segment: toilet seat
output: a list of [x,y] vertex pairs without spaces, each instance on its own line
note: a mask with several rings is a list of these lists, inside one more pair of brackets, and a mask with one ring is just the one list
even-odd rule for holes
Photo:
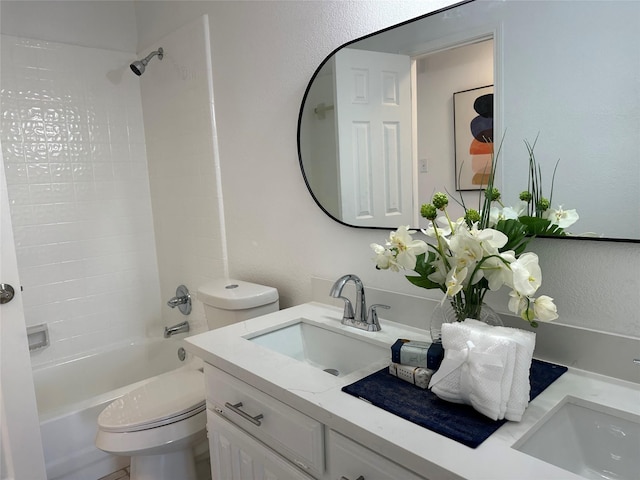
[[204,394],[205,390],[203,373],[197,370],[185,370],[160,377],[127,393],[114,401],[104,409],[98,418],[99,429],[105,432],[122,433],[142,431],[171,424],[194,416],[206,409]]

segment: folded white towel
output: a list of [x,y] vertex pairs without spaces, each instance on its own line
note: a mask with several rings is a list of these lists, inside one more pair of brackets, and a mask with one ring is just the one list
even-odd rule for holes
[[524,412],[528,405],[530,396],[530,377],[529,377],[536,336],[535,332],[529,332],[518,329],[506,327],[496,327],[497,333],[507,335],[516,343],[516,351],[515,362],[513,370],[513,379],[511,391],[507,404],[505,416],[508,420],[516,421],[520,421]]
[[516,353],[516,346],[510,339],[492,336],[490,326],[489,330],[481,329],[474,330],[472,334],[472,341],[479,343],[480,349],[471,349],[469,360],[469,374],[472,387],[468,397],[476,410],[495,420],[504,418],[512,386],[513,374],[513,363]]
[[[486,348],[491,349],[491,345],[495,343],[495,348],[499,348],[500,352],[504,350],[505,354],[504,363],[504,370],[500,385],[501,396],[497,418],[500,419],[504,418],[507,411],[508,403],[513,387],[514,369],[517,353],[517,346],[506,333],[498,329],[501,327],[494,327],[480,321],[472,319],[468,319],[464,322],[472,328],[472,336],[488,336],[489,347]],[[475,383],[482,383],[482,376],[474,376]],[[479,385],[478,388],[483,388],[483,385]],[[486,415],[492,417],[494,415]]]
[[507,339],[492,336],[485,328],[485,324],[475,325],[469,321],[443,325],[442,336],[445,357],[440,368],[432,378],[430,388],[438,397],[448,401],[472,405],[478,411],[495,420],[503,418],[511,387],[512,369],[506,369],[509,361],[515,356],[515,345]]
[[429,384],[429,388],[440,398],[447,401],[455,403],[466,403],[461,395],[461,381],[462,367],[467,361],[469,347],[467,343],[470,332],[463,323],[442,324],[442,340],[445,353],[444,357],[439,368],[432,377]]
[[495,420],[505,418],[516,421],[520,420],[529,401],[529,370],[535,342],[535,334],[514,328],[490,326],[476,320],[468,319],[463,322],[442,325],[442,339],[445,357],[438,371],[432,376],[429,387],[438,397],[451,402],[469,404],[488,417]]
[[519,422],[529,402],[530,392],[530,380],[529,376],[536,335],[534,332],[530,332],[519,329],[507,327],[492,327],[476,320],[468,319],[467,322],[480,328],[485,327],[491,330],[492,335],[507,338],[512,340],[516,346],[515,357],[513,361],[512,367],[508,367],[513,371],[513,379],[510,393],[508,395],[507,400],[506,409],[503,413],[506,419]]

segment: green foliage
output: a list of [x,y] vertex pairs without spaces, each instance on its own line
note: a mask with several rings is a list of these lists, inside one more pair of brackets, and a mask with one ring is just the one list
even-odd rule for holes
[[548,236],[566,236],[566,234],[562,228],[555,224],[552,224],[550,220],[531,216],[522,216],[517,220],[526,227],[527,234],[533,236],[541,235]]
[[439,289],[443,290],[443,286],[433,281],[429,280],[428,276],[437,271],[434,265],[436,256],[433,251],[428,251],[428,252],[417,255],[416,259],[417,259],[414,271],[420,276],[406,276],[407,279],[413,284],[419,287],[427,289]]
[[513,219],[499,220],[494,228],[503,233],[508,237],[508,241],[501,249],[501,251],[513,250],[517,258],[522,252],[523,252],[527,244],[533,239],[529,236],[529,230],[526,224],[525,224],[519,219],[517,220]]

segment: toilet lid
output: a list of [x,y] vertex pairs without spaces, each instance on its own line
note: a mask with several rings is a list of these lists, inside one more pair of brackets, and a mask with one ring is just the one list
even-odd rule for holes
[[130,432],[148,429],[172,423],[194,415],[204,410],[205,406],[205,390],[203,373],[197,370],[186,370],[163,376],[129,392],[109,404],[98,417],[98,425],[102,430],[112,432]]

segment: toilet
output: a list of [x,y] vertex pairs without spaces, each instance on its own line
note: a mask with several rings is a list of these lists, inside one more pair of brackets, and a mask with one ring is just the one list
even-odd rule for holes
[[[130,480],[196,480],[193,446],[206,439],[206,414],[204,377],[202,371],[187,369],[157,378],[125,394],[108,405],[98,417],[98,431],[95,443],[98,448],[111,454],[131,457]],[[279,298],[276,288],[230,279],[218,279],[205,284],[198,289],[197,299],[203,302],[208,326],[210,330],[279,310]]]

